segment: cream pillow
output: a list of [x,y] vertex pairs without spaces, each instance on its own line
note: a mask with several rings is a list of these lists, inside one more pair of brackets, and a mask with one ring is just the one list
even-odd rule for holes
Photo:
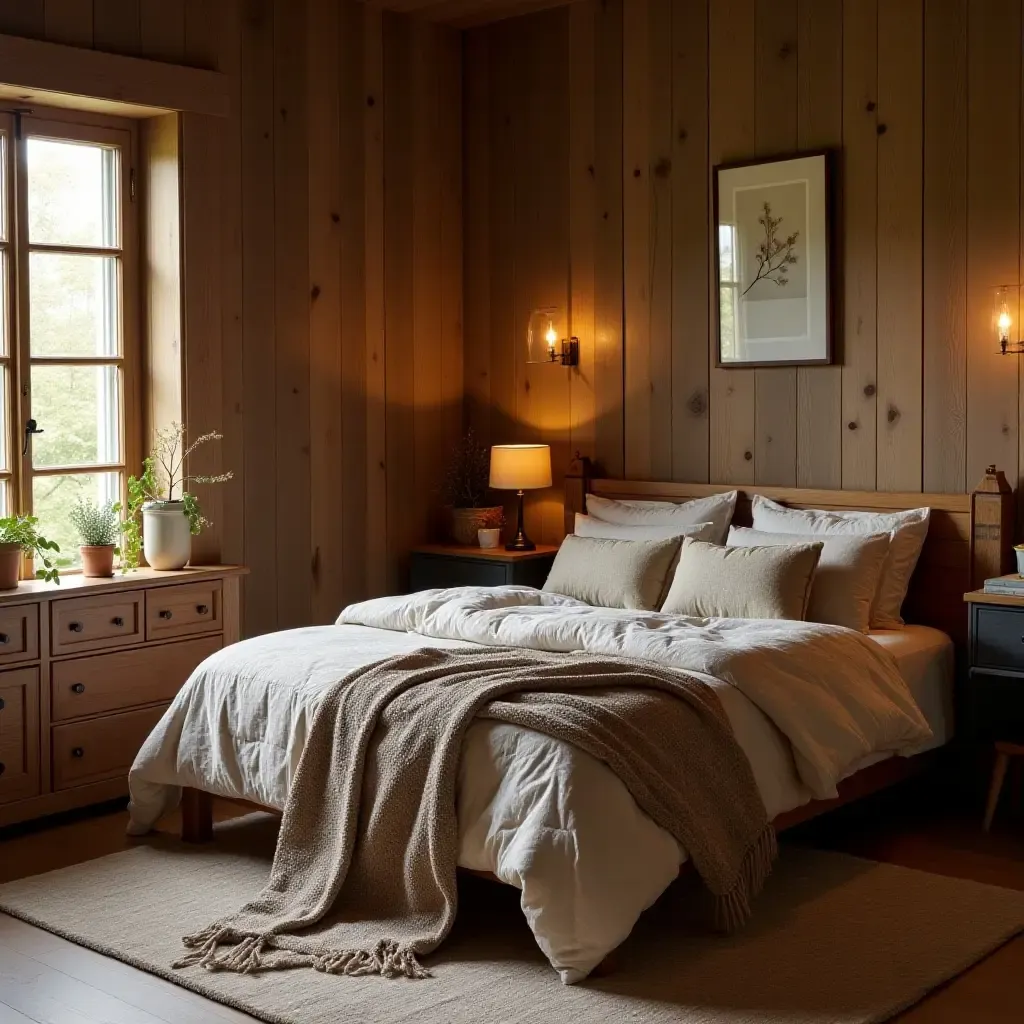
[[640,541],[588,538],[570,535],[563,540],[542,590],[568,596],[599,607],[656,610],[663,593],[671,565],[679,550],[679,539]]
[[743,528],[731,527],[727,543],[731,547],[744,547],[803,544],[821,541],[823,545],[812,585],[806,617],[809,621],[832,624],[864,632],[869,631],[872,606],[890,544],[890,537],[887,533],[864,536],[842,535],[778,534]]
[[680,503],[657,501],[641,501],[609,499],[595,495],[588,495],[586,501],[587,512],[592,517],[608,523],[638,526],[686,526],[709,522],[714,525],[713,535],[707,539],[718,544],[723,544],[736,506],[737,492],[733,491]]
[[577,513],[575,517],[574,534],[579,537],[626,540],[663,540],[690,537],[701,540],[709,540],[716,531],[714,524],[708,522],[688,525],[653,526],[647,525],[627,525],[605,522],[590,516]]
[[823,546],[821,542],[780,546],[746,547],[723,547],[687,538],[683,542],[678,565],[667,597],[661,610],[665,613],[705,618],[804,619],[817,563]]
[[921,508],[893,513],[847,512],[789,509],[761,496],[754,496],[752,504],[753,528],[767,532],[824,535],[866,535],[890,533],[890,546],[879,582],[872,610],[871,628],[900,629],[904,623],[900,613],[912,575],[928,532],[930,508]]

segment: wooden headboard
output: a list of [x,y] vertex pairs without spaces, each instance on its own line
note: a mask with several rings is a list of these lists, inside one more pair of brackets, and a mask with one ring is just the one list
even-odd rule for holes
[[977,489],[971,494],[898,493],[618,480],[593,476],[589,459],[578,457],[572,463],[565,484],[565,532],[573,533],[575,513],[584,511],[588,492],[611,498],[680,502],[734,490],[740,491],[733,522],[743,527],[751,524],[751,498],[758,494],[792,507],[846,511],[857,510],[889,512],[928,506],[931,510],[929,532],[902,612],[906,621],[934,626],[949,634],[958,643],[966,643],[967,617],[963,602],[964,592],[981,586],[984,579],[1011,571],[1014,515],[1014,495],[1003,473],[990,466]]

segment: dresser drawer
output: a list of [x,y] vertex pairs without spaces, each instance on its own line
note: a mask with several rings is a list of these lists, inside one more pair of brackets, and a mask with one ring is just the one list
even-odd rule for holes
[[94,597],[55,600],[51,604],[51,652],[54,656],[142,642],[144,633],[143,621],[145,596],[143,591],[130,591]]
[[0,672],[0,772],[0,804],[35,796],[40,792],[39,737],[39,673],[37,668]]
[[437,557],[425,554],[413,554],[410,570],[410,591],[461,586],[501,586],[510,582],[508,569],[505,563],[453,557]]
[[64,721],[170,700],[176,695],[195,667],[221,647],[221,638],[216,636],[175,643],[79,658],[51,664],[51,715],[53,721]]
[[126,775],[140,747],[165,710],[165,706],[128,712],[53,727],[51,746],[54,790],[61,790]]
[[18,662],[36,660],[39,656],[39,605],[25,605],[0,609],[0,666]]
[[975,604],[972,667],[979,668],[992,668],[1024,673],[1024,610]]
[[220,580],[156,588],[146,594],[146,639],[153,640],[215,631],[222,629],[222,589]]

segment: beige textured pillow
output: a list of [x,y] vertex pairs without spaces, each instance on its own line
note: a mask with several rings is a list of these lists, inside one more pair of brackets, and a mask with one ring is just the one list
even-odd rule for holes
[[679,550],[679,539],[643,541],[586,538],[569,535],[563,540],[542,590],[568,596],[599,607],[651,610],[656,609],[663,593],[670,567]]
[[804,544],[820,541],[823,545],[812,586],[806,617],[810,621],[837,625],[863,632],[869,631],[872,605],[890,544],[888,533],[864,536],[842,535],[782,534],[732,527],[727,542],[730,547],[743,547]]
[[657,540],[680,539],[686,537],[702,540],[711,540],[717,529],[711,522],[686,525],[653,526],[649,525],[627,525],[605,522],[594,517],[577,513],[575,517],[574,534],[579,537],[625,540]]
[[587,495],[586,506],[589,515],[604,522],[634,526],[687,526],[708,522],[714,524],[714,531],[709,540],[718,544],[724,543],[737,501],[737,491],[731,491],[681,503],[635,500],[616,500],[593,495]]
[[824,535],[867,535],[891,533],[890,547],[879,582],[872,610],[871,628],[898,629],[902,627],[901,607],[928,532],[930,509],[926,507],[891,513],[876,513],[856,511],[842,512],[790,509],[760,496],[754,496],[752,504],[753,528],[767,532]]
[[676,572],[662,611],[672,614],[705,618],[721,617],[732,618],[804,620],[815,571],[822,548],[821,541],[789,546],[725,547],[685,538]]

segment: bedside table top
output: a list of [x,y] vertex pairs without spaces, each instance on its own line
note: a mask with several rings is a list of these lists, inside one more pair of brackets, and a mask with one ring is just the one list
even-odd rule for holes
[[[1019,596],[1004,594],[988,593],[980,589],[966,593],[963,600],[968,603],[999,605],[1006,607],[1017,607],[1024,608],[1024,592]],[[1021,577],[1017,574],[1009,574],[1001,579],[1021,580]]]
[[553,556],[558,550],[558,546],[538,544],[534,551],[506,551],[503,545],[497,548],[489,549],[465,545],[449,544],[427,544],[412,548],[414,553],[452,557],[469,558],[506,563],[524,561]]

